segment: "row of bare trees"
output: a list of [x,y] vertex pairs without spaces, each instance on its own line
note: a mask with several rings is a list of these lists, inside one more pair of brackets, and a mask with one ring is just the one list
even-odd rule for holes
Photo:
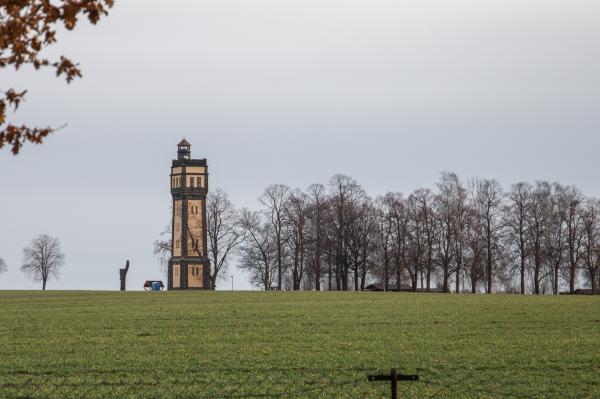
[[351,176],[334,175],[327,185],[315,184],[303,192],[278,184],[267,187],[259,200],[262,207],[257,211],[242,209],[238,215],[240,267],[250,272],[253,282],[267,289],[362,290],[370,283],[378,283],[385,290],[393,286],[418,291],[473,292],[558,293],[566,287],[572,294],[580,284],[589,284],[596,293],[600,282],[600,201],[585,197],[576,187],[544,182],[515,184],[506,192],[496,180],[476,179],[465,182],[454,173],[443,173],[435,189],[419,189],[407,196],[400,193],[389,193],[372,199]]

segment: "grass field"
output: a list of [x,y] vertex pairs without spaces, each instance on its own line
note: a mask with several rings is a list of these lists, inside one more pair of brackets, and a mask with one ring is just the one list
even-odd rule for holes
[[600,297],[537,297],[378,293],[165,292],[161,293],[127,292],[0,292],[0,397],[324,397],[389,397],[389,385],[367,382],[367,375],[397,367],[408,373],[419,373],[421,382],[400,384],[400,397],[427,398],[549,397],[570,398],[600,398]]

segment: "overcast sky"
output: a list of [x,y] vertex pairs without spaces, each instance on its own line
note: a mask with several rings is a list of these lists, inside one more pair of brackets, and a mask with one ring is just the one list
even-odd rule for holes
[[[600,80],[599,73],[600,3],[596,0],[412,0],[284,0],[256,1],[244,0],[182,1],[119,0],[108,18],[93,26],[83,23],[74,32],[62,33],[49,54],[65,54],[80,62],[84,77],[68,86],[49,71],[0,71],[0,88],[29,89],[27,99],[17,114],[8,116],[12,122],[56,126],[69,123],[40,146],[27,145],[17,157],[0,150],[0,253],[10,270],[0,276],[0,289],[40,288],[19,272],[23,248],[36,234],[47,233],[61,238],[67,261],[60,280],[48,282],[49,289],[118,289],[118,268],[131,259],[128,288],[138,290],[145,279],[163,278],[152,254],[152,242],[169,221],[169,169],[179,140],[184,136],[192,143],[193,158],[208,158],[211,188],[224,188],[238,206],[258,207],[256,199],[267,184],[280,183],[302,188],[341,172],[355,177],[371,195],[433,186],[442,170],[455,171],[463,177],[494,177],[506,187],[517,181],[546,179],[576,185],[588,195],[600,196]],[[235,288],[250,288],[246,277],[236,271]],[[230,289],[230,280],[219,285]]]

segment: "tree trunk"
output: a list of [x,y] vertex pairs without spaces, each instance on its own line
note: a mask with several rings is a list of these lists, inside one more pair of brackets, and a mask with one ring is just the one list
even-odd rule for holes
[[126,263],[126,267],[123,269],[119,269],[120,281],[120,291],[125,291],[126,289],[126,277],[129,267],[129,262],[127,259]]
[[44,291],[46,290],[46,286],[47,278],[44,277],[43,280],[43,286],[42,290]]
[[396,282],[399,290],[400,290],[401,274],[401,265],[399,256],[397,256],[395,257],[396,269]]
[[456,258],[456,272],[455,291],[456,293],[460,293],[460,285],[462,265],[462,257],[461,252],[462,254],[462,248],[459,248]]
[[282,249],[281,240],[279,236],[277,239],[278,240],[277,245],[278,265],[278,285],[277,289],[280,290],[282,289]]
[[384,291],[388,291],[389,281],[389,255],[387,254],[387,250],[384,250],[384,280],[383,285]]
[[426,275],[426,291],[429,292],[431,287],[431,283],[432,265],[433,263],[431,249],[428,254],[428,261]]
[[331,291],[332,291],[332,271],[333,273],[332,266],[332,252],[330,248],[328,251],[328,290]]
[[521,257],[520,276],[520,291],[521,295],[524,295],[525,293],[525,261],[524,257]]
[[443,272],[443,291],[444,293],[448,293],[449,291],[449,266],[446,261],[444,261]]
[[320,248],[318,245],[316,253],[315,266],[315,290],[320,292],[321,288],[320,280],[321,274],[321,269]]
[[555,265],[554,270],[554,282],[553,287],[554,295],[559,295],[559,275],[558,277],[559,271],[559,266],[557,265]]
[[570,293],[573,294],[575,293],[575,284],[576,270],[576,266],[575,262],[571,261],[570,267],[570,271],[569,282]]

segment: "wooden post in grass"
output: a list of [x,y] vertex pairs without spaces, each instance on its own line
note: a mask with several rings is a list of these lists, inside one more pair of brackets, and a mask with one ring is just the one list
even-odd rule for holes
[[397,399],[397,391],[398,381],[418,381],[419,377],[418,375],[405,375],[399,374],[395,368],[392,368],[390,374],[391,375],[369,375],[367,379],[371,382],[378,381],[391,381],[391,399]]
[[121,291],[125,291],[126,289],[126,277],[129,267],[129,259],[128,261],[127,259],[125,268],[119,269],[120,281],[120,289]]

